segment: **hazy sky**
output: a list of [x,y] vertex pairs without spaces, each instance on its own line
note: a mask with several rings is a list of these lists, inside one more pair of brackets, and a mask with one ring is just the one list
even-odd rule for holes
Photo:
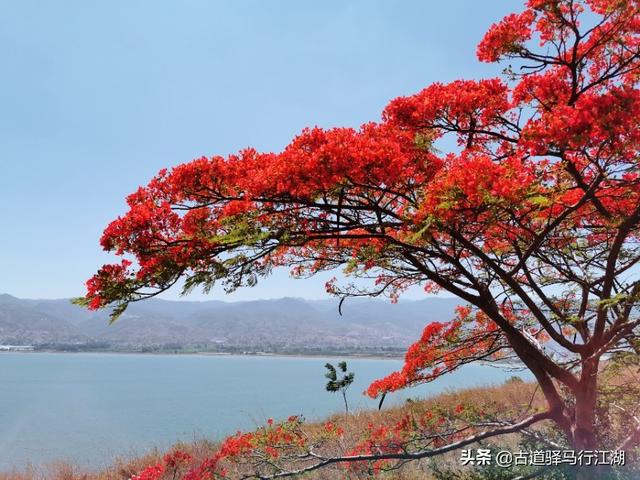
[[[378,118],[388,100],[417,91],[432,82],[497,75],[499,67],[478,63],[474,50],[484,31],[504,14],[521,9],[521,2],[461,0],[437,1],[211,1],[71,1],[57,2],[0,0],[0,87],[0,214],[3,222],[0,237],[0,291],[31,299],[82,295],[84,280],[111,257],[100,250],[98,240],[106,223],[125,212],[124,197],[151,178],[159,169],[206,155],[230,153],[249,145],[265,151],[279,151],[303,126],[354,126]],[[254,288],[239,291],[225,300],[294,296],[324,298],[324,276],[310,281],[290,280],[283,271]]]

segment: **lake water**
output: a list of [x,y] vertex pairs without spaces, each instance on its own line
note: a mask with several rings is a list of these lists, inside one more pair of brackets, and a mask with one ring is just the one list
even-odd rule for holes
[[[325,392],[324,364],[328,361],[335,363],[340,359],[316,358],[186,355],[64,354],[30,353],[0,353],[0,470],[23,467],[29,462],[37,466],[60,459],[66,459],[78,464],[98,468],[109,465],[115,456],[140,454],[153,447],[166,448],[177,441],[205,437],[218,439],[239,429],[250,429],[272,417],[277,419],[300,413],[308,419],[316,419],[343,410],[342,396]],[[407,398],[430,395],[447,389],[500,383],[515,373],[484,365],[471,365],[430,384],[388,396],[386,403],[401,402]],[[348,394],[351,408],[375,408],[376,402],[360,394],[371,381],[402,367],[400,360],[348,359],[348,367],[357,377]]]

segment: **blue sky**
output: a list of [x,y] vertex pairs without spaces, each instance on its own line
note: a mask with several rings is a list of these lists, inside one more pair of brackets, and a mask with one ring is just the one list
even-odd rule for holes
[[[31,298],[54,298],[82,295],[84,282],[99,266],[113,258],[99,249],[98,238],[109,221],[125,211],[124,197],[149,179],[160,169],[203,155],[226,154],[247,146],[267,151],[279,151],[303,126],[354,126],[378,118],[382,109],[391,98],[412,93],[435,81],[496,76],[501,67],[478,63],[474,49],[486,29],[505,14],[521,10],[521,2],[460,0],[438,1],[214,1],[208,0],[177,2],[150,0],[41,2],[0,0],[0,58],[2,62],[0,97],[0,214],[4,225],[0,237],[0,292]],[[245,289],[227,297],[216,291],[209,298],[236,300],[290,296],[323,298],[326,276],[311,280],[291,280],[281,271],[252,289]]]

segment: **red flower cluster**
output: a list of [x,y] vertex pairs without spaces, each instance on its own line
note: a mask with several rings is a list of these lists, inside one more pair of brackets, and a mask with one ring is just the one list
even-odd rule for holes
[[384,378],[375,381],[370,385],[365,393],[370,397],[374,398],[384,393],[395,391],[409,386],[431,381],[446,373],[450,372],[478,357],[497,358],[506,346],[496,325],[485,316],[481,311],[472,316],[470,307],[457,307],[456,312],[456,318],[449,322],[432,322],[426,326],[421,337],[417,342],[410,346],[405,356],[405,363],[401,371],[394,372]]
[[[213,454],[201,461],[197,461],[188,453],[178,450],[164,456],[162,462],[148,467],[133,476],[131,480],[163,480],[167,479],[202,480],[224,479],[228,477],[228,466],[234,462],[250,458],[255,454],[266,455],[274,461],[283,455],[300,454],[308,450],[308,436],[301,431],[303,420],[297,416],[291,416],[286,421],[275,423],[272,418],[268,420],[267,425],[252,432],[239,432],[225,439]],[[328,423],[325,427],[325,436],[334,438],[343,435],[343,429]]]
[[535,19],[535,13],[531,10],[527,10],[519,14],[511,14],[507,16],[500,22],[492,26],[479,45],[477,49],[477,55],[479,60],[485,62],[497,62],[504,54],[516,54],[521,52],[524,43],[532,38],[532,24]]

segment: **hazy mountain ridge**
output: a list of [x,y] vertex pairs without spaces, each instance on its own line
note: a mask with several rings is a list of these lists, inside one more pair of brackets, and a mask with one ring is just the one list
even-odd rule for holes
[[308,300],[293,298],[237,302],[207,301],[171,301],[156,299],[132,304],[118,322],[108,326],[108,312],[90,312],[71,304],[68,299],[52,300],[19,299],[3,293],[0,297],[0,344],[48,346],[99,346],[104,349],[126,349],[137,350],[161,347],[174,349],[189,348],[197,350],[226,351],[315,351],[320,350],[353,351],[368,351],[401,349],[417,339],[426,323],[436,320],[449,320],[459,300],[446,298],[432,298],[416,301],[401,301],[397,304],[371,299],[348,299],[343,306],[343,317],[338,314],[336,299]]

